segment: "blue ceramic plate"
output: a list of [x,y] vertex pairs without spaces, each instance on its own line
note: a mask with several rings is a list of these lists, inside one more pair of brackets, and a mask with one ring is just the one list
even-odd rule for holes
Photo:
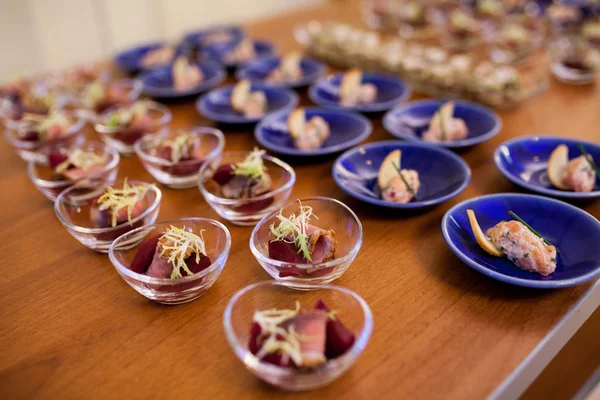
[[549,182],[546,171],[548,160],[552,151],[561,144],[566,144],[569,149],[569,160],[582,155],[577,144],[581,143],[597,164],[600,160],[600,146],[592,143],[551,136],[530,136],[515,139],[505,142],[496,149],[494,156],[494,160],[499,170],[507,179],[520,186],[529,190],[555,197],[574,199],[587,199],[600,198],[600,177],[597,176],[595,189],[591,192],[581,193],[561,190],[556,188]]
[[325,74],[326,70],[326,66],[321,62],[308,58],[302,58],[300,65],[302,72],[302,77],[296,81],[281,83],[271,83],[265,82],[267,77],[280,63],[282,57],[274,56],[272,57],[265,57],[251,61],[239,68],[236,72],[236,76],[237,80],[248,79],[251,81],[262,82],[269,85],[296,88],[307,86]]
[[[521,286],[540,288],[558,288],[580,284],[595,278],[600,274],[600,223],[596,218],[576,207],[557,200],[535,195],[515,194],[497,194],[473,198],[457,205],[447,212],[442,221],[442,231],[444,239],[455,255],[472,268],[488,276],[501,281]],[[506,258],[491,256],[481,249],[474,238],[466,211],[468,209],[473,209],[483,232],[503,220],[513,220],[507,212],[512,211],[518,215],[558,249],[556,272],[547,276],[521,270]]]
[[230,102],[231,95],[234,85],[229,85],[214,89],[197,100],[196,107],[199,113],[208,119],[216,122],[228,124],[245,124],[256,123],[268,114],[273,112],[293,109],[297,105],[299,100],[297,95],[292,91],[287,89],[272,87],[260,84],[254,83],[251,86],[251,91],[260,90],[264,92],[267,98],[268,105],[266,114],[260,117],[252,118],[248,118],[233,109]]
[[152,97],[159,98],[169,98],[173,99],[196,95],[214,88],[223,82],[226,76],[225,71],[219,65],[206,62],[196,63],[200,68],[204,76],[204,80],[197,86],[184,91],[178,91],[173,88],[172,75],[172,65],[167,66],[154,69],[143,74],[138,78],[142,81],[144,88],[144,93]]
[[231,40],[222,42],[226,43],[232,42],[237,43],[246,35],[244,29],[241,27],[233,25],[218,25],[197,31],[187,33],[184,37],[184,42],[188,44],[204,46],[212,43],[206,41],[210,35],[223,33],[231,35]]
[[[384,116],[383,123],[386,130],[396,137],[407,140],[422,141],[422,135],[428,128],[431,119],[435,113],[444,102],[437,100],[423,100],[411,102],[391,110]],[[433,143],[431,144],[452,148],[459,148],[471,146],[487,140],[496,135],[502,126],[499,116],[489,108],[473,103],[461,101],[455,101],[455,107],[454,116],[464,120],[469,130],[468,138],[447,143]]]
[[[470,182],[471,172],[464,160],[449,150],[427,144],[403,142],[399,141],[382,141],[359,146],[344,153],[335,162],[332,171],[333,177],[338,186],[348,194],[360,200],[379,206],[402,209],[415,209],[429,207],[446,201],[456,196],[464,190]],[[382,162],[389,153],[398,149],[402,151],[401,168],[417,170],[421,184],[415,199],[405,204],[385,201],[381,197],[381,191],[377,183],[377,175]]]
[[343,73],[338,73],[334,75],[320,79],[309,88],[309,98],[315,103],[321,106],[336,109],[342,109],[353,110],[363,112],[377,112],[386,111],[405,101],[410,97],[411,91],[410,86],[402,80],[393,76],[377,73],[367,73],[363,74],[362,84],[369,83],[374,84],[377,88],[377,97],[375,102],[367,104],[361,104],[351,107],[345,107],[339,104],[339,100],[338,93],[340,84],[343,77]]
[[148,53],[166,44],[163,42],[155,42],[138,46],[118,53],[115,57],[115,62],[120,69],[129,74],[134,74],[144,69],[140,64],[143,57]]
[[330,126],[330,135],[319,149],[306,151],[295,148],[287,127],[287,120],[290,110],[271,115],[263,120],[255,129],[255,137],[262,147],[277,153],[293,156],[318,156],[336,153],[356,145],[366,139],[372,133],[372,125],[369,120],[358,114],[345,111],[331,110],[315,107],[304,109],[307,120],[315,116],[321,116]]
[[[207,45],[203,50],[202,53],[203,58],[207,60],[219,62],[228,68],[234,68],[247,63],[243,63],[229,62],[225,60],[227,54],[233,50],[237,42],[231,42],[231,43]],[[263,40],[253,40],[256,56],[254,60],[265,57],[273,56],[276,52],[275,46],[270,42]]]

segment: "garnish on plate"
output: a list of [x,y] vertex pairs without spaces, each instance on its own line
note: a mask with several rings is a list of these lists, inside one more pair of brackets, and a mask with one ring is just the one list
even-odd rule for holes
[[352,107],[361,104],[367,104],[372,103],[376,100],[378,91],[376,85],[369,83],[362,84],[363,74],[361,70],[356,68],[354,68],[344,73],[344,74],[340,84],[339,95],[339,100],[341,105],[347,107]]
[[104,193],[92,202],[90,210],[90,217],[97,228],[114,227],[122,223],[130,222],[144,212],[146,208],[145,197],[149,189],[143,185],[130,186],[125,178],[122,188],[116,188],[111,186],[107,187]]
[[297,81],[302,77],[302,71],[300,64],[302,58],[300,53],[295,52],[289,54],[282,58],[278,66],[270,72],[266,78],[266,82],[277,83],[285,83]]
[[510,215],[518,220],[502,221],[488,229],[484,236],[473,210],[467,210],[472,230],[478,243],[488,254],[499,257],[505,256],[518,267],[526,271],[535,272],[545,276],[554,272],[556,268],[558,250],[523,220],[510,210]]
[[259,117],[265,114],[267,110],[267,99],[265,93],[259,90],[251,91],[251,81],[244,79],[238,82],[233,88],[231,96],[231,105],[233,109],[248,118],[252,118]]
[[299,368],[305,369],[318,367],[344,354],[351,348],[355,341],[355,334],[342,323],[336,310],[331,311],[322,300],[318,300],[311,309],[302,309],[298,301],[294,309],[280,309],[258,310],[254,313],[248,346],[249,351],[262,361],[282,367]]
[[306,121],[305,110],[302,108],[298,108],[290,113],[287,119],[287,125],[292,139],[296,148],[307,151],[321,148],[326,139],[330,136],[330,128],[327,122],[320,116],[313,116],[310,120]]
[[271,179],[264,164],[263,157],[267,152],[255,148],[243,161],[233,164],[225,164],[217,168],[212,178],[219,186],[220,196],[231,199],[248,199],[259,196],[270,191],[272,184]]
[[580,144],[581,155],[569,161],[568,156],[569,149],[566,145],[562,144],[554,149],[549,158],[547,168],[547,173],[550,183],[557,188],[563,190],[573,190],[577,192],[589,192],[593,191],[596,184],[598,170],[592,158],[582,145]]
[[454,118],[454,102],[446,102],[439,108],[430,121],[428,130],[423,133],[422,137],[424,141],[435,142],[450,142],[463,139],[468,136],[468,128],[464,120],[458,118]]
[[400,150],[394,150],[387,155],[380,167],[378,174],[378,184],[381,191],[382,200],[398,203],[407,203],[416,198],[416,195],[420,187],[420,183],[418,171],[410,169],[401,169],[401,156],[402,154]]

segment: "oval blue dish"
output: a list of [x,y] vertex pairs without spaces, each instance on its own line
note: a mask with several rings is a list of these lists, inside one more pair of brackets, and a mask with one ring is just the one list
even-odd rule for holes
[[[446,201],[460,194],[469,184],[471,177],[471,170],[464,160],[449,150],[427,144],[403,142],[399,141],[381,141],[356,147],[342,154],[335,162],[332,169],[332,175],[337,185],[349,195],[363,201],[380,206],[401,209],[416,209],[430,207]],[[413,169],[418,172],[421,185],[416,194],[416,198],[408,203],[397,203],[386,201],[381,198],[381,191],[377,183],[377,176],[381,165],[385,157],[393,151],[398,149],[402,151],[401,168],[406,169]]]
[[593,143],[552,136],[531,136],[522,137],[505,142],[497,148],[494,154],[494,160],[497,167],[504,176],[514,183],[526,189],[554,197],[573,199],[593,199],[600,198],[600,177],[596,176],[596,186],[592,192],[574,192],[557,189],[549,182],[546,170],[550,155],[557,146],[564,144],[569,148],[569,160],[581,155],[579,144],[583,145],[585,149],[592,157],[597,165],[600,160],[600,146]]
[[207,62],[196,63],[203,73],[204,79],[199,85],[184,91],[178,91],[173,88],[172,73],[172,65],[157,68],[144,73],[139,78],[143,84],[143,90],[146,95],[156,98],[164,98],[173,99],[196,95],[214,88],[220,84],[225,80],[226,76],[225,72],[220,65]]
[[[386,113],[383,120],[384,128],[394,136],[402,139],[414,141],[422,141],[422,135],[428,128],[431,118],[445,101],[433,100],[421,100],[411,102],[393,109]],[[498,133],[502,125],[499,116],[489,108],[473,103],[462,101],[455,101],[454,117],[464,119],[469,130],[468,137],[465,139],[449,142],[430,144],[452,148],[461,148],[474,145],[490,139]]]
[[[442,235],[453,253],[470,267],[492,278],[516,285],[537,288],[558,288],[580,284],[595,278],[600,274],[600,222],[595,218],[581,209],[558,200],[536,195],[516,194],[495,194],[470,199],[455,206],[446,213],[442,221]],[[556,271],[547,276],[521,270],[506,258],[493,257],[480,248],[474,237],[467,214],[467,209],[473,209],[483,232],[503,220],[514,220],[507,212],[512,211],[530,225],[558,249]]]
[[238,80],[247,79],[251,81],[264,83],[268,85],[294,88],[298,88],[306,86],[312,83],[322,76],[326,73],[326,68],[325,64],[313,59],[303,57],[300,63],[300,67],[302,71],[302,77],[296,81],[279,83],[272,83],[266,82],[266,79],[273,70],[279,66],[282,57],[275,56],[257,59],[249,62],[240,67],[236,72],[236,77]]
[[118,53],[115,57],[114,61],[120,69],[129,74],[134,74],[144,69],[141,64],[141,61],[144,56],[151,51],[157,49],[167,44],[163,42],[154,42],[152,43],[145,44],[128,49]]
[[216,34],[222,34],[231,36],[230,40],[224,40],[223,43],[238,42],[246,35],[245,31],[242,27],[233,25],[216,25],[197,31],[187,33],[184,37],[184,42],[187,44],[204,46],[212,43],[209,37]]
[[300,150],[295,148],[287,127],[287,119],[291,109],[273,114],[262,120],[255,128],[255,137],[262,147],[274,152],[291,156],[320,156],[340,152],[358,144],[367,138],[372,133],[372,125],[370,121],[361,115],[351,112],[313,107],[304,109],[307,120],[315,116],[320,116],[327,122],[330,128],[330,136],[326,139],[321,148],[313,150]]
[[238,42],[236,42],[213,44],[206,45],[201,52],[203,59],[220,63],[228,68],[235,68],[257,59],[265,57],[273,56],[276,52],[275,46],[271,42],[264,40],[253,40],[255,54],[255,58],[252,59],[245,62],[234,62],[226,60],[226,56],[234,49]]
[[388,110],[407,100],[411,94],[411,89],[409,85],[399,78],[389,75],[365,72],[363,73],[362,84],[371,83],[377,87],[377,97],[375,102],[366,104],[361,104],[351,107],[340,106],[338,92],[343,77],[343,73],[338,73],[331,76],[320,79],[310,87],[308,94],[311,101],[321,106],[334,109],[341,109],[352,110],[362,112],[379,112]]
[[196,103],[196,108],[199,113],[208,119],[217,122],[227,124],[248,124],[255,123],[264,118],[270,113],[279,111],[290,110],[297,106],[299,100],[297,95],[292,91],[287,89],[268,86],[252,82],[251,91],[260,90],[264,92],[266,96],[268,105],[267,111],[263,116],[252,118],[248,118],[233,109],[230,101],[231,95],[234,85],[229,85],[217,88],[200,97]]

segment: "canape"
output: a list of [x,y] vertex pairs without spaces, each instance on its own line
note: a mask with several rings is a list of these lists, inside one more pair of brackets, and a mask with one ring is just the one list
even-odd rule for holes
[[147,52],[143,55],[139,61],[141,68],[146,69],[154,68],[165,65],[169,63],[174,59],[175,55],[175,48],[170,45],[163,45]]
[[354,212],[344,204],[332,198],[308,198],[295,201],[275,210],[261,220],[254,229],[250,241],[251,251],[265,270],[275,279],[296,282],[330,283],[344,274],[356,256],[362,244],[362,226]]
[[139,100],[129,105],[111,108],[100,114],[94,127],[100,135],[103,141],[113,148],[117,150],[123,155],[131,155],[134,151],[133,144],[144,135],[157,132],[168,123],[170,122],[172,115],[171,111],[165,106],[155,102],[143,100]]
[[79,102],[82,108],[97,113],[101,113],[113,107],[129,105],[139,97],[142,91],[143,86],[139,80],[119,79],[118,80],[106,81],[98,80],[93,82],[86,86],[80,94]]
[[422,137],[424,141],[433,142],[450,142],[464,139],[469,135],[469,130],[464,120],[463,119],[454,117],[454,113],[455,103],[451,101],[441,105],[437,112],[433,116],[429,123],[429,128],[423,133]]
[[58,218],[70,234],[87,247],[99,252],[106,253],[111,242],[121,235],[134,229],[145,225],[154,223],[158,214],[161,200],[161,191],[153,184],[126,180],[113,183],[103,182],[93,187],[88,186],[80,187],[75,185],[62,192],[56,199],[54,208]]
[[246,62],[256,58],[255,45],[252,39],[248,38],[243,38],[241,41],[231,48],[231,49],[228,53],[224,55],[224,61],[228,64],[237,64]]
[[233,88],[231,95],[231,105],[234,110],[240,113],[247,118],[255,118],[263,116],[266,112],[268,104],[267,103],[267,98],[264,91],[258,90],[251,91],[251,82],[245,79],[238,82]]
[[314,116],[308,120],[306,118],[304,108],[298,108],[289,114],[287,121],[287,125],[292,139],[296,148],[302,150],[312,150],[320,148],[328,137],[330,136],[330,129],[328,124],[321,116]]
[[201,84],[204,78],[202,71],[198,65],[191,63],[187,57],[181,56],[174,61],[172,71],[172,78],[173,86],[176,91],[187,91]]
[[411,169],[401,169],[401,158],[402,154],[401,150],[397,149],[389,153],[383,161],[378,172],[378,184],[381,191],[381,196],[383,200],[396,203],[407,203],[416,198],[421,184],[419,177],[418,171]]
[[54,110],[47,115],[29,114],[25,114],[20,122],[12,128],[5,128],[5,137],[22,159],[29,162],[36,159],[36,151],[47,148],[72,145],[80,139],[82,131],[85,125],[85,120],[75,118],[64,112]]
[[303,57],[300,53],[294,52],[281,57],[277,56],[262,57],[244,64],[236,70],[236,78],[239,80],[247,79],[253,82],[257,82],[264,83],[270,86],[294,88],[298,88],[306,86],[312,83],[325,74],[326,70],[326,66],[321,62],[311,58]]
[[472,89],[475,93],[478,99],[488,104],[500,107],[509,107],[520,101],[526,94],[518,72],[513,66],[496,64],[489,61],[483,61],[476,66],[473,72],[473,77],[471,83]]
[[61,192],[74,185],[81,187],[90,186],[97,186],[98,182],[113,183],[117,175],[120,158],[118,152],[110,149],[103,143],[89,141],[69,147],[52,147],[39,150],[33,160],[28,163],[28,174],[37,189],[53,202]]
[[302,58],[301,53],[290,53],[282,58],[278,66],[273,69],[266,77],[266,82],[280,84],[285,83],[289,83],[297,81],[302,77],[302,69],[300,65]]
[[548,178],[551,184],[558,189],[565,190],[571,190],[577,192],[591,192],[595,189],[597,177],[600,173],[596,164],[591,155],[586,151],[584,146],[580,144],[581,155],[569,161],[569,150],[566,144],[561,144],[553,150],[548,161],[547,172]]
[[554,42],[550,52],[552,59],[551,71],[556,78],[563,82],[571,84],[588,84],[593,83],[600,70],[600,50],[591,45],[588,41],[581,37],[572,36],[562,38]]
[[377,97],[377,87],[371,83],[362,83],[363,74],[360,69],[355,68],[344,73],[340,86],[339,91],[340,105],[347,107],[352,107],[358,104],[364,104],[373,103]]
[[201,192],[211,207],[224,218],[236,224],[243,225],[253,225],[272,210],[282,204],[289,195],[296,179],[293,169],[287,164],[273,157],[266,155],[265,151],[256,148],[250,152],[227,152],[208,160],[202,166],[199,173],[198,185]]
[[224,268],[231,246],[231,235],[224,225],[214,220],[203,218],[186,218],[178,220],[163,222],[138,228],[120,236],[109,247],[109,258],[120,276],[134,289],[147,298],[165,304],[182,304],[193,300],[204,294],[213,285]]
[[173,188],[188,188],[197,184],[200,168],[206,160],[217,156],[223,151],[225,140],[224,135],[220,130],[208,127],[200,127],[188,131],[182,130],[171,132],[164,130],[155,134],[149,134],[139,139],[134,145],[134,150],[148,172],[161,183]]

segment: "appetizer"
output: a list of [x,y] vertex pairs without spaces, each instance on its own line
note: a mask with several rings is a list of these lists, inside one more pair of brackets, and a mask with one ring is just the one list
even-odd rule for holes
[[600,19],[596,19],[594,20],[590,20],[584,23],[581,29],[581,35],[593,45],[599,47],[600,47]]
[[250,39],[246,38],[240,41],[229,53],[225,55],[225,62],[230,63],[241,63],[249,61],[256,57],[254,42]]
[[132,104],[118,108],[105,115],[104,120],[105,126],[115,131],[109,134],[115,138],[127,144],[132,144],[143,135],[147,133],[156,131],[158,127],[151,115],[149,109],[150,102],[140,100]]
[[109,108],[119,105],[124,105],[130,103],[129,93],[129,89],[110,84],[110,82],[103,82],[98,80],[86,86],[83,92],[82,101],[84,107],[99,113],[104,111]]
[[431,142],[450,142],[463,139],[468,136],[468,128],[464,120],[453,117],[454,111],[454,102],[447,102],[442,105],[434,115],[430,122],[428,130],[423,133],[422,138],[423,140]]
[[565,41],[566,45],[556,54],[557,61],[568,71],[572,73],[576,76],[585,77],[589,75],[593,75],[599,71],[600,71],[600,50],[596,49],[585,40],[577,37],[570,40]]
[[496,46],[501,47],[507,54],[508,58],[513,59],[522,57],[532,52],[535,46],[533,37],[529,30],[519,23],[509,23],[502,28],[497,35],[495,42]]
[[512,101],[517,100],[522,96],[521,81],[518,71],[514,67],[507,65],[498,65],[492,62],[484,61],[477,65],[473,73],[473,77],[472,84],[480,99],[489,104],[496,105],[503,105]]
[[306,120],[305,112],[303,108],[298,108],[289,114],[287,121],[288,128],[295,147],[301,150],[314,150],[321,147],[330,134],[330,129],[328,124],[321,116],[313,116],[310,120]]
[[419,175],[417,171],[410,169],[401,169],[401,150],[394,150],[386,156],[380,167],[377,179],[381,194],[383,200],[396,203],[407,203],[415,199],[417,193],[420,187]]
[[502,0],[477,0],[475,6],[475,12],[477,16],[483,19],[488,20],[492,20],[496,21],[500,20],[504,17],[505,13],[505,8],[504,4]]
[[255,118],[264,115],[267,110],[267,99],[265,93],[259,90],[251,91],[251,84],[249,80],[244,79],[239,81],[233,88],[231,96],[231,105],[233,109],[248,118]]
[[299,80],[302,76],[302,70],[300,66],[301,58],[301,54],[297,53],[292,53],[282,58],[279,65],[273,70],[269,74],[266,79],[267,82],[274,83],[286,83],[293,82]]
[[25,114],[48,115],[54,106],[58,96],[46,90],[39,90],[31,86],[31,82],[21,80],[6,86],[0,89],[0,111],[3,117],[11,120],[18,121],[22,119]]
[[[271,259],[294,264],[323,264],[336,258],[337,243],[334,230],[326,230],[310,223],[312,218],[319,219],[313,213],[312,207],[300,205],[298,215],[293,213],[286,217],[281,211],[277,216],[279,222],[276,227],[275,222],[269,227],[273,237],[268,244],[268,254]],[[309,278],[313,272],[323,273],[321,269],[308,269],[292,271],[285,276],[291,275],[296,276],[305,273]],[[286,274],[288,267],[284,267],[280,273]],[[294,269],[293,264],[289,268]]]
[[149,51],[142,57],[140,61],[140,65],[144,68],[152,68],[164,65],[169,63],[174,58],[175,54],[175,50],[172,46],[166,45],[153,50]]
[[145,197],[148,191],[147,187],[141,185],[135,186],[129,186],[126,177],[122,187],[119,189],[111,186],[107,187],[104,193],[90,201],[90,218],[93,223],[95,228],[107,228],[132,222],[132,220],[143,214],[146,209]]
[[248,350],[261,361],[283,367],[302,369],[316,368],[325,364],[329,360],[342,356],[351,348],[355,341],[354,333],[342,323],[336,310],[331,311],[322,300],[318,300],[312,309],[302,309],[298,301],[295,309],[282,309],[258,310],[254,313],[248,346]]
[[448,17],[448,30],[450,34],[458,47],[470,47],[472,43],[478,40],[481,33],[479,22],[469,13],[465,10],[458,8],[451,10]]
[[173,166],[166,166],[162,169],[176,176],[185,176],[197,173],[202,164],[205,154],[201,146],[201,141],[200,136],[184,131],[179,131],[173,136],[159,139],[154,146],[149,152],[150,155],[170,162]]
[[578,6],[573,6],[564,4],[556,3],[552,3],[546,10],[546,15],[551,25],[552,25],[558,28],[565,28],[575,24],[583,17],[581,11]]
[[22,119],[22,124],[18,130],[18,139],[26,141],[44,143],[57,140],[70,134],[69,129],[75,122],[65,114],[59,111],[52,111],[49,115],[25,114]]
[[218,167],[213,175],[212,179],[218,184],[220,197],[231,199],[250,199],[271,191],[272,181],[264,166],[263,157],[267,152],[255,148],[243,161],[235,164],[228,164]]
[[49,164],[53,172],[52,176],[52,180],[57,181],[67,180],[74,181],[97,175],[101,171],[107,160],[107,157],[96,154],[93,150],[87,151],[76,148],[67,155],[60,152],[54,152],[50,153],[48,158]]
[[212,262],[206,254],[206,249],[202,231],[198,235],[188,230],[176,227],[171,225],[164,233],[155,235],[141,242],[129,268],[134,272],[155,278],[176,279],[196,274],[208,268]]
[[339,94],[341,106],[352,107],[361,104],[366,104],[373,103],[377,97],[377,87],[373,84],[370,83],[362,84],[363,75],[361,70],[354,68],[345,73],[344,74],[340,84]]
[[204,79],[202,71],[196,64],[190,62],[187,57],[182,56],[177,58],[173,64],[172,75],[173,86],[176,91],[185,91],[193,88],[199,85]]
[[593,191],[596,184],[598,169],[592,157],[581,144],[580,147],[582,155],[569,161],[568,156],[568,147],[563,144],[557,147],[551,154],[548,163],[547,170],[548,178],[551,184],[557,188],[563,190],[572,190],[576,192],[589,192]]
[[470,224],[477,242],[485,252],[493,256],[500,257],[506,257],[522,270],[538,273],[545,276],[555,272],[557,261],[557,249],[514,213],[508,212],[517,220],[501,221],[484,234],[478,223],[473,210],[467,210]]

